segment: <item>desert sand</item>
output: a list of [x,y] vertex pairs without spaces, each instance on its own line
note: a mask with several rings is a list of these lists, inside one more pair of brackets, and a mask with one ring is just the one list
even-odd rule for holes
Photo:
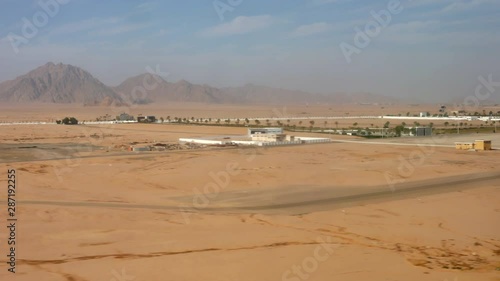
[[[500,170],[498,166],[500,135],[454,135],[443,138],[366,140],[348,136],[331,136],[334,142],[326,144],[264,148],[228,147],[156,152],[130,152],[120,148],[130,143],[176,143],[179,137],[244,134],[246,128],[161,124],[116,124],[87,126],[39,125],[0,126],[0,169],[6,191],[6,169],[16,169],[18,178],[17,197],[18,203],[17,272],[14,278],[5,262],[0,263],[0,280],[52,280],[56,281],[111,280],[353,280],[500,280]],[[48,111],[34,107],[18,115],[51,120],[72,111],[79,118],[90,118],[101,112],[97,109]],[[457,151],[451,147],[455,141],[471,140],[490,137],[497,151]],[[203,115],[218,117],[241,114],[243,107],[227,113],[212,105]],[[0,253],[4,258],[7,251],[6,230],[0,232]],[[6,216],[6,192],[1,192],[2,218]],[[133,114],[151,112],[159,117],[161,112],[146,108],[138,108]],[[183,109],[173,113],[169,115],[194,115]],[[2,120],[12,119],[12,112],[2,112]],[[261,115],[261,108],[246,114]],[[287,110],[301,113],[301,108]]]

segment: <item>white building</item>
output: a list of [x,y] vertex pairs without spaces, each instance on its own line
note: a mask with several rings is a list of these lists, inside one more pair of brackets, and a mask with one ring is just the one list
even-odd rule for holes
[[307,137],[300,137],[288,135],[284,133],[282,128],[248,128],[248,135],[238,136],[223,136],[208,138],[181,138],[178,140],[182,143],[194,143],[210,145],[243,145],[266,146],[293,145],[311,143],[322,143],[331,142],[331,139],[327,138]]
[[283,134],[283,129],[278,127],[273,127],[275,128],[248,128],[248,136],[250,136],[250,137],[256,134],[270,134],[279,135]]

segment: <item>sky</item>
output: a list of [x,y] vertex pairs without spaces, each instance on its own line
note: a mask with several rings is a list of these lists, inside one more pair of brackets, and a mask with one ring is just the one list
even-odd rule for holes
[[0,0],[0,81],[12,79],[48,62],[71,64],[83,68],[107,85],[114,86],[129,77],[144,73],[147,67],[169,74],[166,80],[173,81],[184,79],[193,83],[206,84],[218,87],[241,86],[249,83],[318,93],[365,92],[432,102],[473,95],[481,76],[500,82],[500,0],[278,0],[107,0]]

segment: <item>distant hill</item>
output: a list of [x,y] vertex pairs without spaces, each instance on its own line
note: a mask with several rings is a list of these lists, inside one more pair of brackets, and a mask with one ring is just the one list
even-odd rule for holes
[[[188,102],[211,103],[233,103],[238,101],[224,93],[220,89],[206,85],[202,85],[192,84],[187,81],[183,80],[173,83],[165,81],[163,78],[149,74],[142,74],[134,77],[129,78],[113,89],[122,96],[126,97],[127,101],[135,103],[153,103],[176,102]],[[133,89],[139,86],[146,91],[142,92]],[[143,92],[147,93],[143,96]]]
[[333,102],[343,104],[347,103],[358,104],[373,104],[377,103],[382,104],[398,103],[401,101],[396,98],[387,96],[374,94],[370,93],[337,93],[331,96]]
[[0,83],[0,101],[7,102],[34,102],[57,103],[79,103],[85,105],[109,105],[113,103],[119,104],[123,103],[122,99],[112,89],[101,82],[83,69],[70,65],[48,63],[24,75],[20,76],[13,80],[7,81]]
[[308,103],[327,102],[331,101],[331,97],[325,96],[326,95],[314,94],[300,91],[274,88],[252,84],[248,84],[242,87],[238,87],[222,88],[221,91],[226,95],[232,97],[236,100],[244,101],[248,103],[270,103],[279,104],[284,102],[289,103]]
[[83,69],[70,65],[48,63],[26,74],[0,84],[0,102],[19,102],[70,103],[76,103],[89,106],[96,105],[118,105],[176,102],[189,102],[219,104],[246,104],[321,103],[397,103],[398,99],[368,93],[334,94],[325,95],[293,90],[275,88],[250,84],[240,87],[217,88],[207,85],[193,84],[187,81],[169,82],[160,77],[149,74],[143,74],[129,78],[116,87],[108,87]]

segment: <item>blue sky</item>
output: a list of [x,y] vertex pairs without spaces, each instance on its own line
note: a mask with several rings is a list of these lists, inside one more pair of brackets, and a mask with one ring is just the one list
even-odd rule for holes
[[[478,76],[493,75],[493,80],[500,81],[500,0],[385,0],[381,1],[341,0],[193,0],[175,1],[143,0],[113,0],[107,1],[85,0],[2,0],[0,14],[0,81],[11,79],[49,61],[66,63],[82,67],[108,85],[116,85],[125,78],[145,72],[146,66],[159,67],[162,71],[171,73],[167,80],[185,79],[195,83],[204,83],[216,86],[237,86],[250,83],[322,93],[341,92],[368,92],[433,101],[470,95],[478,83]],[[367,45],[356,45],[354,39],[360,29],[363,33],[368,23],[376,23]],[[385,26],[375,20],[372,13],[379,14],[389,12],[390,18]],[[340,46],[344,43],[358,50],[347,58]],[[26,33],[26,21],[36,26],[36,32]],[[51,3],[49,13],[40,3]],[[391,4],[398,9],[389,10]]]

